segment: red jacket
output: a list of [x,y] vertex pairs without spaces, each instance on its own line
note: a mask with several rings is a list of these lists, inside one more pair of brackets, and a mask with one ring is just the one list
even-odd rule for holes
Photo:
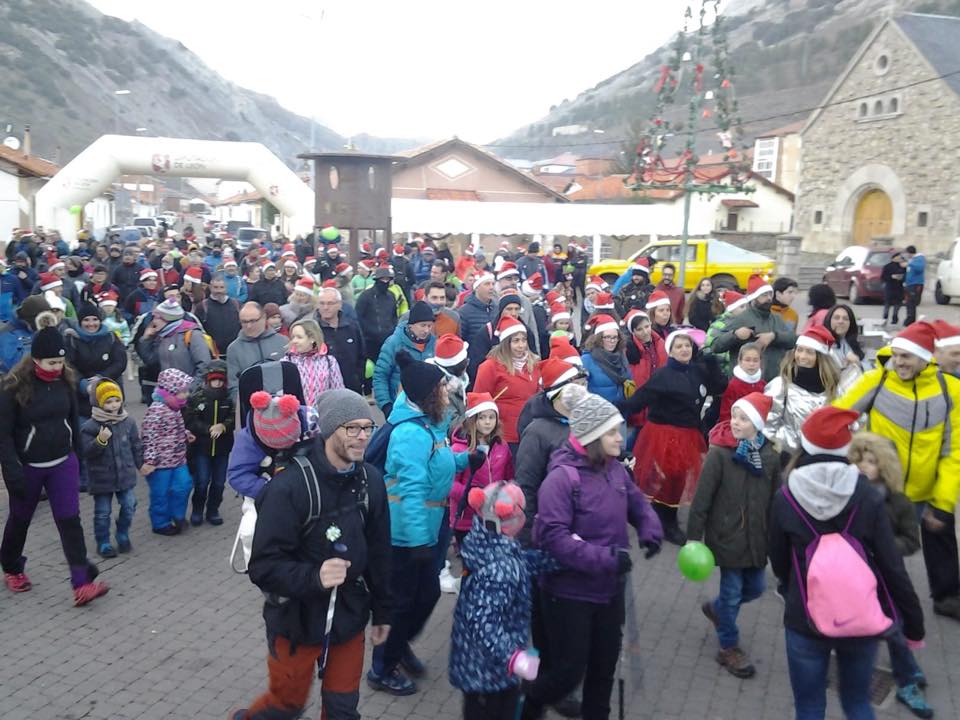
[[762,378],[762,371],[760,379],[755,382],[749,382],[739,366],[734,366],[734,375],[730,380],[721,398],[721,402],[718,423],[729,421],[731,417],[732,405],[738,400],[753,392],[763,392],[766,385]]
[[472,392],[487,392],[491,394],[499,409],[504,441],[511,443],[519,443],[519,436],[517,425],[521,411],[527,400],[539,391],[540,371],[535,367],[532,374],[524,370],[512,375],[497,358],[489,358],[480,363]]
[[[627,357],[632,378],[638,391],[645,384],[655,370],[665,366],[668,358],[665,348],[665,341],[660,335],[654,332],[652,336],[652,353],[631,333],[629,340],[634,347],[627,349]],[[647,411],[644,410],[629,417],[628,421],[629,425],[636,427],[642,426],[646,420]]]

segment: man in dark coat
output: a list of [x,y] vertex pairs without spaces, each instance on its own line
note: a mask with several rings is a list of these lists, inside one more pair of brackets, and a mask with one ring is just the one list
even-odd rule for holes
[[209,287],[210,296],[195,306],[195,313],[206,331],[213,339],[219,352],[224,355],[228,346],[238,337],[241,328],[239,316],[240,308],[238,301],[228,296],[225,278],[220,272],[212,277]]
[[357,301],[356,308],[357,316],[364,319],[361,325],[364,338],[366,357],[376,363],[383,343],[395,330],[398,320],[398,299],[389,289],[394,277],[394,271],[389,266],[377,268],[374,274],[375,282],[373,286],[361,294]]
[[137,261],[139,252],[135,246],[128,246],[123,250],[121,263],[112,270],[110,282],[117,288],[121,305],[125,306],[128,296],[140,286],[140,272],[141,268]]
[[469,342],[477,330],[492,320],[496,307],[494,303],[494,276],[488,272],[477,276],[474,282],[473,290],[466,298],[459,310],[460,320],[460,336]]
[[317,318],[330,354],[337,359],[345,387],[360,394],[363,384],[366,358],[363,335],[358,325],[342,312],[342,299],[338,290],[334,288],[323,288],[317,298]]
[[259,281],[249,286],[248,301],[258,303],[261,307],[269,303],[274,303],[280,306],[287,302],[289,294],[283,281],[279,276],[274,262],[268,260],[261,267],[262,277]]

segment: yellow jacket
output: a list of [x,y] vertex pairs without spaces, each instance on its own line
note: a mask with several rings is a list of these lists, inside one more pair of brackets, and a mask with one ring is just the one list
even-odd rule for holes
[[[834,402],[835,406],[869,413],[867,420],[868,429],[892,440],[896,446],[904,474],[904,492],[913,502],[928,502],[939,509],[953,514],[960,490],[960,380],[940,372],[936,364],[931,362],[913,381],[902,381],[894,370],[881,366],[866,373],[841,397]],[[881,351],[877,362],[883,363],[890,353]]]

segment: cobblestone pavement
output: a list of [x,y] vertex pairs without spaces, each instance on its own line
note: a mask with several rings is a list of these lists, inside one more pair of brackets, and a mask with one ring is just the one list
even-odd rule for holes
[[[147,720],[174,719],[223,720],[231,707],[245,705],[265,688],[265,649],[259,593],[246,577],[234,574],[226,562],[239,517],[239,503],[229,492],[224,504],[225,525],[217,529],[207,525],[170,539],[149,533],[146,483],[138,484],[139,505],[132,534],[133,554],[99,562],[103,578],[113,586],[109,595],[84,608],[73,608],[67,572],[48,506],[42,502],[26,544],[27,570],[35,586],[29,594],[13,595],[0,587],[0,717],[4,720]],[[698,607],[717,587],[716,576],[701,587],[683,580],[675,567],[676,548],[669,546],[650,562],[635,556],[633,583],[637,657],[624,664],[628,681],[626,717],[636,719],[779,720],[792,717],[791,693],[786,670],[780,601],[769,591],[741,613],[742,644],[757,664],[757,677],[743,682],[727,674],[715,663],[716,639]],[[366,718],[428,720],[459,717],[460,699],[445,677],[453,595],[444,595],[416,649],[430,670],[417,695],[397,699],[362,688],[361,714]],[[926,612],[928,647],[917,655],[930,680],[929,698],[939,718],[960,718],[960,624],[933,615],[921,559],[917,555],[906,562]],[[91,554],[95,552],[92,535],[92,498],[82,498],[83,519]],[[882,718],[909,718],[909,713],[890,698],[877,715]],[[315,686],[305,718],[319,717],[319,694]],[[837,697],[830,693],[828,718],[841,718]],[[7,518],[7,499],[0,489],[0,523]],[[143,405],[130,406],[139,421]]]

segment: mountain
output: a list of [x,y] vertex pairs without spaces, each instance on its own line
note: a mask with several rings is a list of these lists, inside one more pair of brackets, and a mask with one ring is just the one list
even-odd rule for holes
[[[870,32],[891,10],[953,15],[960,15],[960,0],[730,0],[723,14],[728,34],[729,57],[735,72],[734,80],[747,142],[757,134],[804,118],[821,102],[838,75]],[[662,66],[671,59],[673,39],[634,65],[554,107],[542,119],[517,131],[487,147],[504,157],[534,159],[549,157],[568,150],[582,156],[611,156],[633,145],[637,127],[644,127],[655,102],[654,88]],[[555,127],[584,125],[584,131],[574,135],[552,136]],[[698,145],[718,146],[711,131],[698,138]],[[669,119],[678,119],[686,114],[686,101],[681,98],[676,112]]]
[[[284,109],[274,98],[229,83],[178,41],[160,35],[137,21],[132,23],[104,14],[81,0],[3,0],[0,4],[0,124],[12,123],[17,134],[29,123],[34,153],[65,163],[100,135],[114,131],[116,123],[123,134],[134,134],[136,127],[145,127],[148,135],[219,140],[261,141],[292,167],[303,164],[295,156],[310,147],[310,120]],[[314,125],[314,143],[317,149],[331,151],[343,148],[347,140],[326,126]],[[390,139],[363,138],[370,147],[388,146]],[[130,94],[115,96],[117,89],[130,90]],[[366,150],[364,142],[354,142],[358,149]]]

